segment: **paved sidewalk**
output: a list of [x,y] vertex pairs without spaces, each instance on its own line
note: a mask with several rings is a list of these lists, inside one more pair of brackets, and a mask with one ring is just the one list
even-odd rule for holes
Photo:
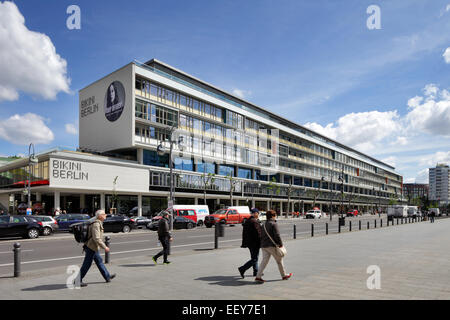
[[[105,283],[94,264],[85,280],[89,285],[85,288],[71,290],[66,288],[66,268],[57,268],[37,273],[28,273],[18,278],[0,278],[0,299],[180,299],[211,300],[222,299],[231,300],[256,299],[450,299],[450,219],[443,219],[431,224],[427,222],[407,224],[299,240],[285,240],[288,255],[285,261],[286,271],[295,273],[289,281],[281,281],[275,261],[270,261],[264,276],[266,284],[255,284],[250,271],[245,279],[240,278],[236,268],[249,258],[248,250],[239,248],[214,250],[198,249],[189,254],[177,254],[170,256],[171,265],[153,264],[150,255],[132,259],[114,260],[107,268],[118,275],[110,284]],[[371,265],[378,265],[381,271],[381,289],[368,290],[366,283],[369,276],[366,268]]]

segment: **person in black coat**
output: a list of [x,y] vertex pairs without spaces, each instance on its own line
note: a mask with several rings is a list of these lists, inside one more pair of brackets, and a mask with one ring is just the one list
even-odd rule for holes
[[164,260],[163,262],[164,264],[168,264],[171,262],[167,260],[168,253],[169,255],[170,245],[170,241],[172,241],[173,240],[169,231],[169,222],[168,213],[166,210],[163,214],[163,216],[160,220],[158,226],[158,237],[160,242],[163,247],[163,250],[162,250],[152,258],[155,264],[157,263],[157,259],[162,255],[164,256]]
[[255,208],[251,210],[251,217],[245,221],[243,225],[242,240],[241,248],[248,248],[250,252],[250,260],[246,262],[243,266],[239,267],[238,270],[242,278],[244,278],[244,274],[249,268],[253,267],[253,276],[256,276],[258,269],[258,262],[259,254],[261,243],[261,226],[258,219],[259,215],[259,211]]

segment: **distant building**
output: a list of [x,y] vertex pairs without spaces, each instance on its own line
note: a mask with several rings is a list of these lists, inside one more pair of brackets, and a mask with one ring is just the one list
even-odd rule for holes
[[450,187],[449,189],[450,181],[450,169],[449,165],[445,164],[437,164],[436,168],[429,168],[429,199],[432,201],[439,201],[439,205],[448,205],[450,196]]
[[428,197],[429,191],[429,185],[427,184],[405,183],[407,184],[403,184],[403,196],[409,201],[413,200],[412,199],[424,197]]

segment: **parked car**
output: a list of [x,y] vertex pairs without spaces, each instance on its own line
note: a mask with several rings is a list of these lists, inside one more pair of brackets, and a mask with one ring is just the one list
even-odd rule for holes
[[31,217],[25,216],[20,216],[0,215],[0,236],[4,237],[13,236],[20,236],[24,238],[34,239],[39,237],[39,236],[43,231],[43,227],[42,222],[37,221]]
[[322,216],[322,214],[321,210],[311,210],[307,211],[307,212],[305,216],[306,219],[312,219],[319,218],[319,220]]
[[72,214],[63,214],[55,216],[55,220],[57,221],[59,228],[60,231],[70,231],[70,225],[76,223],[85,221],[91,218],[88,214],[76,214],[70,213]]
[[110,215],[103,221],[104,232],[115,232],[113,233],[122,232],[127,233],[136,228],[136,223],[134,219],[126,216],[120,215]]
[[355,210],[351,210],[347,212],[346,216],[349,217],[358,216],[359,213],[358,210],[354,209]]
[[244,223],[250,216],[250,211],[248,206],[235,206],[233,207],[229,207],[226,209],[220,209],[216,211],[212,214],[205,217],[205,226],[210,229],[216,222],[228,224],[233,224]]
[[145,228],[147,224],[152,222],[152,219],[148,217],[144,216],[135,216],[130,218],[135,221],[136,227],[137,228]]
[[[175,218],[173,224],[173,228],[176,229],[191,229],[195,227],[196,223],[189,219],[182,216],[175,216]],[[154,231],[158,230],[159,219],[152,222],[147,225],[147,229],[149,229]]]
[[267,220],[266,213],[265,211],[260,211],[259,214],[258,219],[261,223],[262,222]]
[[58,230],[59,228],[58,222],[53,217],[49,216],[47,216],[33,215],[32,218],[40,222],[42,222],[43,228],[43,233],[41,233],[45,236],[47,236]]

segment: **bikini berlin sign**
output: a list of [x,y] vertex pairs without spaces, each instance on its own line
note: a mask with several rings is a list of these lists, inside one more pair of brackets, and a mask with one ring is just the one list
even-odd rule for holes
[[[148,192],[149,188],[149,171],[144,169],[134,168],[115,165],[63,159],[50,158],[49,167],[50,183],[50,187],[57,187],[74,189],[97,190],[102,190],[112,192],[114,187],[116,191],[137,192]],[[116,185],[113,182],[115,177],[118,177]]]

